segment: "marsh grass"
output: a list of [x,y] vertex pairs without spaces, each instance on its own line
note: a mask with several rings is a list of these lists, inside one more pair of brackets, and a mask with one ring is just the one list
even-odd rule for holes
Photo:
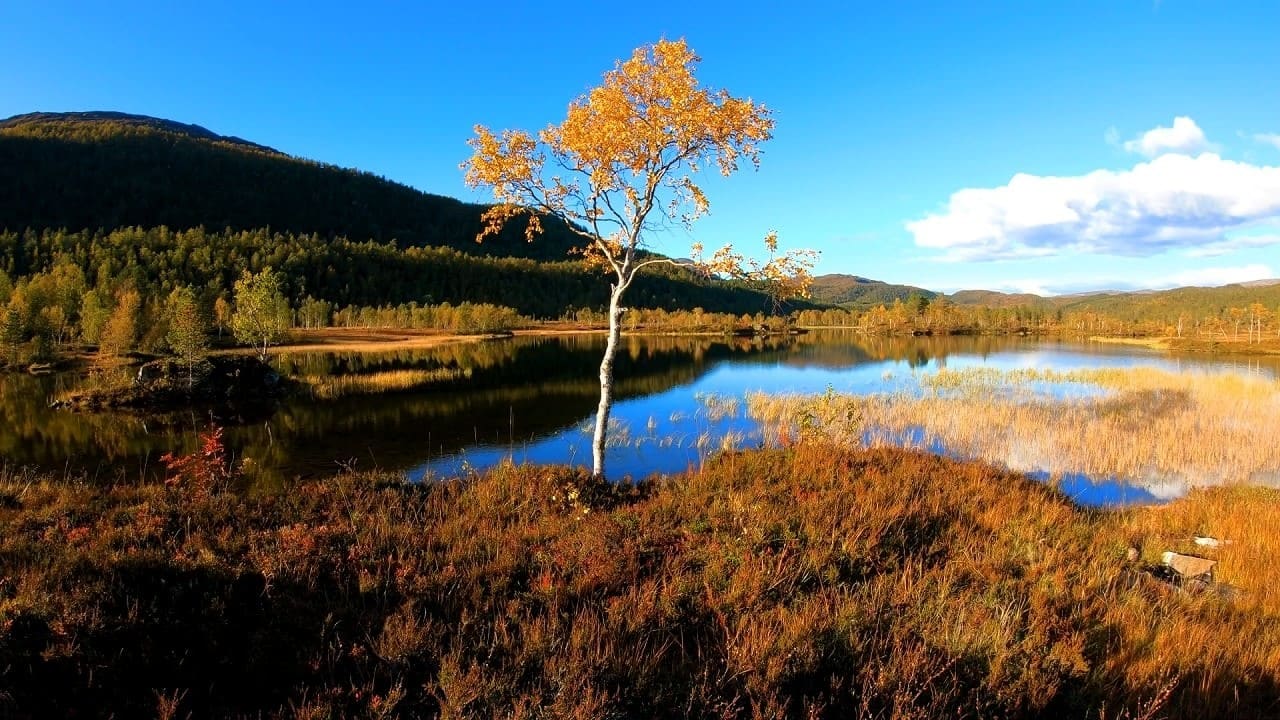
[[946,451],[962,457],[997,463],[1018,471],[1043,471],[1053,474],[1080,473],[1099,479],[1116,478],[1161,494],[1180,494],[1190,487],[1239,484],[1280,485],[1280,444],[1275,441],[1276,428],[1280,428],[1280,383],[1268,378],[1230,373],[1176,373],[1148,368],[1082,370],[1066,372],[1035,370],[1002,371],[979,368],[919,376],[920,392],[861,396],[828,395],[816,397],[755,395],[748,399],[751,413],[785,440],[803,435],[849,445],[901,444]]
[[441,384],[452,384],[471,377],[471,370],[462,368],[439,368],[435,369],[400,369],[369,373],[314,376],[304,376],[298,379],[310,389],[313,396],[323,399],[333,399],[354,395],[365,395],[415,390]]

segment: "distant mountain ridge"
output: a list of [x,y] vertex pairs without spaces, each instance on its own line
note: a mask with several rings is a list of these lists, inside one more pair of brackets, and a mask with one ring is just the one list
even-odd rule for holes
[[533,243],[525,242],[522,222],[511,223],[504,232],[480,245],[475,242],[485,206],[427,193],[368,173],[290,156],[267,146],[213,132],[201,126],[127,113],[97,111],[66,113],[31,113],[0,120],[0,230],[22,231],[29,228],[112,229],[127,227],[155,227],[247,230],[260,228],[356,240],[396,241],[399,246],[449,247],[468,254],[562,260],[581,240],[561,223],[547,221],[545,235]]
[[854,310],[865,310],[882,304],[890,307],[896,299],[906,302],[913,297],[922,297],[932,301],[940,297],[960,306],[1006,308],[1021,308],[1043,312],[1096,312],[1131,321],[1158,319],[1173,322],[1181,314],[1217,313],[1229,308],[1245,307],[1259,301],[1272,312],[1280,308],[1280,278],[1259,280],[1214,287],[1185,287],[1161,290],[1096,291],[1054,296],[1042,296],[1030,293],[1010,293],[988,290],[965,290],[944,294],[912,286],[891,284],[854,275],[832,274],[815,277],[811,291],[813,301]]
[[[29,113],[0,121],[0,271],[13,280],[48,270],[59,258],[72,260],[87,277],[115,282],[125,273],[145,293],[159,294],[180,283],[225,293],[242,270],[272,266],[280,272],[295,304],[309,297],[328,302],[369,306],[414,302],[483,302],[509,306],[529,315],[552,317],[605,305],[607,280],[584,270],[569,252],[584,240],[562,222],[543,218],[545,233],[532,243],[525,240],[523,220],[511,222],[498,236],[475,242],[486,206],[428,193],[364,172],[293,157],[267,146],[213,132],[203,126],[117,112]],[[628,301],[635,307],[753,313],[773,307],[768,295],[744,284],[707,279],[686,270],[656,266],[637,279]]]
[[112,111],[56,112],[35,112],[13,116],[0,121],[0,130],[12,128],[37,127],[60,123],[83,123],[106,122],[126,126],[184,135],[195,139],[232,144],[261,152],[284,156],[288,156],[281,151],[234,136],[219,135],[199,125],[182,123],[148,116]]
[[1005,293],[997,291],[983,290],[963,290],[947,295],[947,298],[958,305],[999,307],[1030,306],[1049,305],[1049,299],[1041,296],[1029,293]]
[[[35,112],[0,120],[0,231],[63,229],[108,231],[125,227],[250,231],[272,231],[362,242],[396,242],[399,247],[445,248],[469,255],[562,261],[581,239],[562,224],[546,221],[547,234],[531,244],[524,240],[522,224],[516,223],[482,245],[474,242],[485,206],[423,192],[369,173],[290,156],[278,150],[237,137],[221,135],[199,125],[112,111],[57,113]],[[1182,288],[1160,291],[1108,292],[1046,297],[1030,294],[968,289],[947,295],[916,286],[888,283],[851,274],[829,274],[815,277],[811,289],[813,303],[863,310],[900,301],[945,299],[960,305],[1023,306],[1045,310],[1098,310],[1122,315],[1167,314],[1181,307],[1225,307],[1280,298],[1280,279],[1261,280],[1215,288]],[[653,305],[670,308],[686,304],[686,278],[675,272],[666,299]],[[750,306],[745,290],[733,290],[739,297],[707,309]]]
[[993,291],[967,290],[946,296],[958,305],[983,305],[997,307],[1021,307],[1054,312],[1095,312],[1130,321],[1159,320],[1173,323],[1183,314],[1198,315],[1219,313],[1229,308],[1244,308],[1256,302],[1261,303],[1271,312],[1280,308],[1280,279],[1268,279],[1210,287],[1182,287],[1162,290],[1106,291],[1044,297],[1039,295],[1020,293],[1010,294]]

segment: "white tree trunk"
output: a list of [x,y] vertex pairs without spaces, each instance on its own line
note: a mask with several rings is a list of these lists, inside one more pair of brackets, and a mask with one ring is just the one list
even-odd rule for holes
[[600,396],[593,439],[593,476],[603,477],[605,472],[605,456],[607,429],[613,398],[613,366],[620,336],[622,310],[620,302],[624,287],[619,285],[612,288],[609,309],[609,327],[606,347],[600,368]]

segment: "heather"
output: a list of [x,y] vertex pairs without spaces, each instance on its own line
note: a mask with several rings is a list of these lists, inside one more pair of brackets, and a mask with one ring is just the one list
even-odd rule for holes
[[[1052,489],[1005,470],[896,449],[846,449],[816,443],[775,450],[722,454],[695,473],[608,485],[566,468],[503,465],[488,474],[417,485],[383,473],[347,473],[267,493],[245,489],[212,435],[195,455],[170,459],[170,483],[103,486],[9,471],[0,483],[0,706],[5,716],[334,717],[885,717],[1180,717],[1277,715],[1280,609],[1274,592],[1276,533],[1261,518],[1274,514],[1280,495],[1260,488],[1199,491],[1168,506],[1103,513],[1079,509]],[[1154,576],[1146,564],[1166,548],[1190,550],[1192,536],[1213,531],[1234,541],[1210,552],[1221,559],[1219,579],[1236,593],[1189,592]],[[1142,560],[1125,560],[1129,545],[1141,547]]]

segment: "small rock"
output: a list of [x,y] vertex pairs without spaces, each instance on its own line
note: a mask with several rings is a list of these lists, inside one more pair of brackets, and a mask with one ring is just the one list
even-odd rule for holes
[[1213,548],[1218,548],[1226,544],[1230,544],[1230,540],[1221,540],[1216,538],[1205,536],[1193,536],[1193,540],[1196,545]]
[[1162,563],[1171,569],[1185,580],[1203,580],[1212,582],[1214,569],[1217,562],[1209,559],[1167,551],[1162,554]]

